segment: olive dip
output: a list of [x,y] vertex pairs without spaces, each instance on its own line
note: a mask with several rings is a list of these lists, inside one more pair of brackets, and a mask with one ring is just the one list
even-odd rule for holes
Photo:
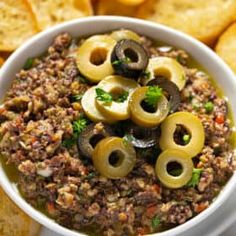
[[233,122],[230,116],[229,105],[207,73],[202,70],[185,51],[167,45],[161,44],[126,29],[121,29],[110,33],[91,36],[87,38],[79,39],[72,38],[68,33],[59,34],[45,53],[38,57],[28,59],[22,69],[16,76],[0,107],[0,153],[2,162],[9,177],[16,183],[21,194],[30,204],[65,227],[92,235],[120,236],[127,235],[143,235],[164,231],[184,223],[208,208],[233,174],[235,167],[235,160],[233,140]]

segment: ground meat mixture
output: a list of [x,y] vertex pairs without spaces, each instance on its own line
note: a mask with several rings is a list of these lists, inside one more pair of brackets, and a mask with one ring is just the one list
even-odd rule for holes
[[[144,151],[138,150],[137,161],[133,170],[127,177],[114,180],[100,176],[90,161],[83,160],[78,153],[76,145],[66,147],[62,142],[72,136],[73,132],[72,122],[84,114],[79,101],[73,101],[73,96],[84,93],[89,87],[78,71],[75,58],[73,56],[77,43],[69,34],[65,33],[56,37],[46,53],[40,57],[34,59],[32,68],[28,70],[21,70],[17,75],[4,100],[4,105],[0,107],[0,154],[7,159],[7,164],[14,164],[19,172],[18,186],[22,194],[28,202],[48,215],[64,226],[93,235],[117,236],[122,235],[142,235],[161,231],[182,224],[207,208],[234,172],[234,154],[230,144],[231,128],[232,124],[229,118],[226,100],[218,95],[207,74],[197,69],[188,67],[189,57],[186,52],[167,46],[158,47],[146,38],[142,37],[142,43],[151,57],[156,56],[165,56],[175,58],[184,66],[187,78],[187,83],[181,94],[181,104],[178,111],[188,111],[199,117],[204,126],[206,138],[203,150],[194,158],[195,168],[203,168],[197,185],[173,190],[163,186],[155,176],[154,165],[159,150],[152,148]],[[214,110],[210,114],[203,105],[210,101],[214,105]]]

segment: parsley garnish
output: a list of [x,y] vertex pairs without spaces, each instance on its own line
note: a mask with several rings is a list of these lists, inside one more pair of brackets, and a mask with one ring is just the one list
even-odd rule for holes
[[72,147],[75,143],[75,139],[73,138],[70,138],[66,139],[62,141],[62,145],[66,148],[68,148]]
[[73,96],[72,97],[72,101],[75,102],[81,101],[82,98],[84,94],[78,94]]
[[112,65],[118,65],[118,66],[122,64],[122,63],[126,63],[127,64],[133,61],[128,57],[126,57],[123,59],[116,60],[112,62]]
[[78,76],[75,78],[81,82],[81,83],[85,84],[89,84],[89,81],[85,78],[79,75],[80,76]]
[[154,230],[156,230],[158,226],[159,226],[161,222],[160,217],[156,215],[157,216],[153,217],[151,223],[153,231]]
[[34,60],[33,58],[28,58],[25,63],[23,67],[24,70],[30,70],[28,69],[32,68]]
[[161,97],[163,93],[161,88],[157,86],[149,86],[147,92],[146,92],[144,101],[149,105],[155,107],[157,103]]
[[214,104],[212,102],[208,102],[204,104],[204,107],[207,113],[208,113],[212,112],[214,108]]
[[190,181],[188,182],[186,186],[189,187],[193,187],[197,186],[200,180],[200,177],[203,170],[201,169],[194,168],[192,173],[192,177]]
[[75,137],[78,137],[82,131],[86,128],[87,124],[87,120],[86,119],[82,117],[82,118],[79,119],[73,122],[73,133]]
[[95,89],[96,93],[96,99],[100,101],[103,101],[105,103],[111,103],[113,100],[112,95],[107,92],[106,92],[102,89],[101,88],[97,88]]
[[[96,98],[97,100],[102,101],[107,104],[111,103],[113,100],[113,98],[111,94],[107,92],[100,88],[96,88],[96,96],[97,94]],[[113,101],[120,103],[121,103],[127,100],[129,93],[126,91],[124,91],[118,98]]]
[[130,143],[134,140],[134,138],[132,134],[125,134],[125,137],[124,135],[123,140],[125,144]]
[[87,120],[85,118],[81,117],[81,118],[73,122],[72,127],[73,125],[73,136],[70,138],[66,139],[62,141],[62,145],[67,148],[69,148],[73,146],[76,142],[76,140],[79,136],[82,131],[86,128],[87,124]]
[[129,93],[126,91],[124,91],[116,100],[116,102],[121,103],[127,100]]

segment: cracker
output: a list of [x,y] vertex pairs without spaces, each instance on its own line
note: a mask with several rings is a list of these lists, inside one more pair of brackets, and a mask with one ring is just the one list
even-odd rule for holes
[[3,65],[4,61],[4,60],[1,56],[0,58],[0,67]]
[[117,0],[107,1],[109,0],[100,0],[97,5],[97,7],[96,14],[101,15],[121,15],[126,16],[135,17],[136,13],[138,9],[138,6],[128,6],[124,4],[123,4]]
[[187,0],[148,0],[138,11],[136,16],[142,18],[157,22],[171,27],[180,30],[189,34],[207,44],[212,45],[225,28],[232,22],[235,17],[236,13],[236,0],[199,0],[195,1]]
[[230,66],[232,70],[236,73],[236,23],[234,23],[221,35],[216,45],[215,49],[217,54]]
[[27,0],[1,0],[0,3],[0,51],[13,51],[29,38],[37,32],[37,27],[36,22],[34,16],[31,11],[30,7],[26,1]]
[[39,30],[43,30],[49,27],[62,22],[67,21],[78,18],[92,15],[93,13],[91,2],[90,0],[46,0],[42,1],[36,0],[28,0],[36,17]]

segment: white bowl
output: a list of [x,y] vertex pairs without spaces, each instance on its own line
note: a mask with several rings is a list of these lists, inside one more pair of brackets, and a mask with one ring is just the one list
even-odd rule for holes
[[[0,98],[2,100],[15,75],[22,67],[27,58],[37,56],[44,52],[52,42],[54,37],[63,32],[69,32],[72,36],[77,37],[85,36],[110,31],[115,29],[124,28],[131,29],[142,35],[158,40],[185,50],[198,62],[199,62],[216,81],[218,85],[222,88],[231,105],[234,117],[236,117],[236,100],[234,95],[236,91],[236,80],[233,73],[228,67],[213,51],[203,44],[191,37],[177,31],[161,25],[137,19],[123,17],[103,16],[98,17],[90,17],[69,22],[62,24],[40,33],[28,41],[13,53],[4,65],[0,71]],[[164,232],[156,234],[160,236],[173,235],[198,235],[196,231],[201,223],[207,218],[219,213],[219,208],[228,200],[230,195],[236,190],[236,174],[234,174],[223,190],[209,208],[184,224]],[[5,191],[16,204],[30,216],[43,225],[60,234],[71,236],[84,235],[61,226],[29,205],[20,195],[15,185],[10,181],[1,166],[0,169],[0,183]]]

